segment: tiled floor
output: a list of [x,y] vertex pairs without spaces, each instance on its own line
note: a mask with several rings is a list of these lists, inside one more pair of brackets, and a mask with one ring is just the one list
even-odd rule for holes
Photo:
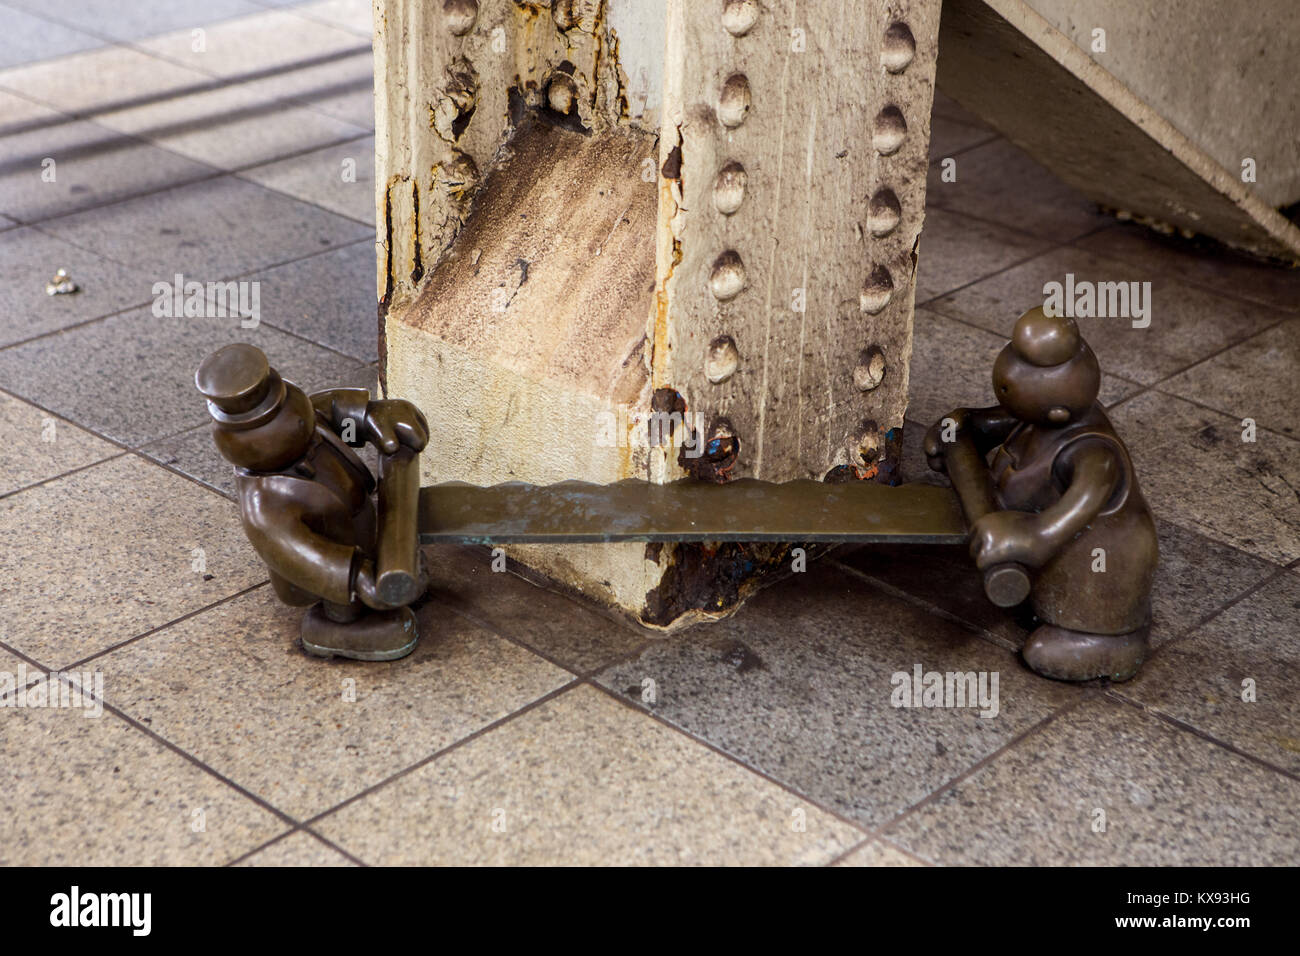
[[[874,548],[836,555],[762,593],[731,619],[662,639],[491,567],[474,549],[433,548],[434,587],[419,612],[425,640],[412,658],[382,666],[311,660],[295,646],[298,613],[277,604],[238,524],[228,471],[213,450],[191,376],[200,357],[225,342],[252,341],[304,386],[374,383],[373,129],[368,0],[136,0],[0,0],[0,420],[6,462],[0,478],[0,675],[65,670],[69,686],[102,680],[101,717],[52,708],[0,708],[0,863],[749,863],[892,865],[947,863],[1300,863],[1295,817],[1300,809],[1300,399],[1300,276],[1116,225],[944,96],[936,104],[927,226],[922,240],[907,445],[909,477],[930,480],[917,456],[922,427],[956,404],[988,404],[990,364],[1016,315],[1062,274],[1152,282],[1152,326],[1084,323],[1107,372],[1102,395],[1130,446],[1159,523],[1162,559],[1154,602],[1154,657],[1133,683],[1074,687],[1039,679],[1018,663],[1023,622],[988,605],[960,549]],[[154,282],[257,280],[261,322],[156,316]],[[891,707],[895,676],[916,669],[997,675],[996,710]],[[82,285],[78,295],[46,297],[44,283],[61,266]],[[0,699],[27,697],[0,677]]]

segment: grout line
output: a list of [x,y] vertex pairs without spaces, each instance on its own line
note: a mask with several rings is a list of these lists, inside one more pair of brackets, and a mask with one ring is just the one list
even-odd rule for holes
[[226,604],[268,585],[270,580],[262,580],[257,583],[225,596],[213,602],[172,619],[96,652],[71,664],[58,668],[58,670],[73,670],[105,657],[125,647]]
[[92,692],[71,682],[65,674],[60,674],[60,681],[71,687],[78,687],[83,697],[87,696],[100,702],[104,711],[117,717],[133,728],[141,732],[188,762],[234,790],[265,810],[292,826],[297,826],[299,821],[238,783],[222,774],[201,760],[103,698],[99,698]]
[[[228,17],[131,39],[115,38],[81,25],[25,10],[19,11],[75,30],[103,41],[103,46],[71,52],[15,65],[7,69],[24,69],[59,60],[114,49],[125,50],[180,69],[208,82],[197,82],[151,97],[147,95],[73,111],[63,110],[56,104],[1,85],[0,88],[75,119],[91,119],[102,114],[156,104],[164,99],[173,100],[262,81],[364,55],[373,56],[373,36],[366,38],[350,30],[309,17],[299,17],[359,42],[351,46],[273,67],[230,74],[218,73],[190,61],[179,59],[138,44],[170,34],[225,25],[233,21],[280,11],[283,7],[264,7],[261,11]],[[336,119],[318,109],[308,100],[300,100],[298,96],[273,96],[270,101],[284,103]],[[360,40],[369,40],[362,46]]]
[[[1185,643],[1193,638],[1201,629],[1228,610],[1250,598],[1264,588],[1288,573],[1288,568],[1274,565],[1272,570],[1256,583],[1245,588],[1242,592],[1227,600],[1215,609],[1205,614],[1198,620],[1190,624],[1162,643],[1150,653],[1143,664],[1144,668],[1173,645]],[[1127,697],[1121,685],[1111,687],[1115,694]]]
[[873,843],[879,843],[901,855],[916,861],[919,866],[932,867],[936,864],[892,840],[877,833],[876,835],[865,839],[832,859],[823,865],[827,867],[833,867],[847,859],[857,852]]
[[[359,218],[349,213],[326,207],[315,200],[303,198],[278,187],[270,185],[244,175],[265,166],[274,165],[297,157],[288,157],[284,159],[277,159],[233,173],[236,177],[293,200],[313,206],[321,210],[351,221],[358,224],[372,229],[376,229],[376,223]],[[323,147],[321,149],[331,149],[355,142],[355,140],[349,140]]]
[[1275,772],[1295,781],[1300,781],[1300,773],[1276,765],[1261,757],[1246,751],[1199,728],[1171,714],[1116,693],[1109,688],[1103,695],[1109,700],[1119,705],[1134,709],[1151,716],[1176,729],[1190,734],[1246,760],[1262,768]]
[[[839,557],[830,559],[837,568],[848,575],[862,581],[874,589],[886,595],[906,602],[917,608],[958,626],[1002,650],[1018,655],[1020,649],[1010,641],[997,635],[983,626],[947,610],[919,596],[888,583],[870,574],[845,563]],[[1006,620],[1012,621],[1009,615]],[[976,573],[972,567],[972,574]]]
[[301,825],[298,824],[277,835],[268,841],[237,856],[223,864],[224,867],[233,867],[257,853],[274,845],[299,832],[303,832]]
[[[357,45],[318,55],[301,62],[290,62],[281,66],[230,74],[217,73],[188,61],[180,60],[154,50],[136,45],[138,41],[116,41],[115,45],[210,79],[212,83],[182,89],[167,97],[172,99],[233,88],[286,76],[299,71],[315,68],[362,55],[369,55],[373,65],[373,37],[365,46]],[[305,110],[347,125],[355,125],[317,108],[313,102],[299,94],[283,96],[272,95],[268,102]],[[355,33],[330,25],[330,29],[354,39],[361,39]],[[132,107],[110,106],[109,110],[100,107],[94,115]],[[164,33],[139,39],[154,39]]]
[[301,824],[297,824],[266,842],[247,851],[224,864],[225,867],[234,867],[278,843],[282,842],[296,834],[305,834],[338,853],[350,861],[361,867],[368,867],[369,865],[335,843],[312,829]]
[[28,491],[108,462],[120,458],[129,453],[125,451],[119,451],[114,454],[110,454],[84,465],[78,466],[59,473],[4,492],[0,494],[0,500]]
[[[930,308],[948,318],[948,315],[933,305],[944,298],[1017,268],[1038,258],[1043,257],[1067,247],[1073,242],[1086,237],[1106,227],[1100,226],[1087,232],[1073,240],[1054,243],[1039,236],[1033,236],[1007,226],[1001,228],[1035,240],[1046,245],[1033,253],[986,274],[951,289],[946,290],[927,299],[914,302],[914,308]],[[981,222],[963,213],[948,209],[942,209],[945,214]],[[924,229],[921,238],[924,239]]]
[[[932,158],[927,158],[927,170],[931,167],[941,164],[945,159],[954,159],[959,156],[1005,138],[995,131],[973,126],[966,122],[945,117],[941,117],[946,122],[961,126],[967,129],[983,132],[987,134],[987,138],[960,148],[952,152]],[[933,114],[932,112],[930,148],[933,151]],[[931,191],[927,188],[927,205]],[[941,202],[935,204],[942,206]]]
[[[0,346],[0,352],[18,348],[32,343],[82,329],[91,325],[151,306],[151,301],[147,300],[92,318],[83,320],[5,345]],[[326,255],[366,243],[374,243],[370,237],[362,237],[299,257],[252,268],[246,271],[225,275],[211,281],[218,282],[236,281],[251,276],[260,275],[273,270],[301,263],[318,256]],[[264,325],[280,333],[294,338],[362,366],[373,366],[377,360],[359,358],[329,345],[322,343],[269,321],[259,320],[259,327]],[[34,227],[55,239],[59,237]],[[163,439],[158,437],[144,444],[149,444]]]
[[[241,175],[259,168],[304,157],[316,152],[356,143],[374,136],[373,131],[314,145],[227,169],[223,169],[170,150],[166,146],[147,139],[140,140],[146,145],[169,152],[182,159],[210,167],[211,172],[193,179],[161,185],[156,188],[87,205],[35,219],[20,221],[20,226],[43,227],[60,220],[174,191],[180,191],[227,177],[284,196],[328,214],[374,229],[375,225],[333,211],[314,202],[273,189]],[[86,247],[77,246],[124,267],[139,271],[139,266],[113,259],[105,253]],[[42,233],[71,245],[75,242],[45,228],[39,228]],[[111,133],[116,131],[102,127]]]
[[472,741],[545,704],[582,684],[581,680],[576,679],[567,682],[500,718],[490,722],[376,783],[303,821],[301,825],[305,828],[310,828],[319,821],[354,803],[363,799],[394,782],[419,770],[441,757],[456,750]]
[[873,835],[872,827],[850,817],[817,799],[799,791],[792,785],[778,778],[683,726],[673,722],[656,712],[639,705],[622,694],[617,693],[589,679],[584,679],[581,683],[598,691],[602,694],[636,713],[652,719],[663,726],[689,739],[724,758],[731,763],[777,787],[801,801],[864,834],[869,838]]
[[472,625],[491,634],[500,640],[518,647],[562,670],[575,680],[581,680],[581,673],[547,653],[501,630],[493,623],[465,610],[442,598],[435,597],[425,603],[436,605],[463,619]]
[[870,845],[873,840],[872,836],[866,836],[821,865],[828,868],[833,867],[866,846]]
[[[1201,292],[1228,299],[1250,308],[1288,314],[1293,318],[1300,318],[1300,311],[1291,311],[1279,305],[1250,299],[1226,287],[1204,284],[1192,275],[1181,275],[1164,266],[1157,264],[1149,268],[1160,277],[1176,284],[1182,284]],[[1282,266],[1269,266],[1246,257],[1238,261],[1236,252],[1226,245],[1218,251],[1174,250],[1176,254],[1180,252],[1203,259],[1215,259],[1233,264],[1250,265],[1263,269],[1279,272],[1284,271]],[[1107,229],[1133,227],[1141,229],[1138,237],[1146,239],[1148,234],[1155,235],[1153,231],[1129,222],[1116,219]],[[1084,247],[1077,246],[1083,253],[1118,263],[1129,264],[1116,256]],[[1167,251],[1157,245],[1154,250],[1157,259],[1169,258]],[[1074,246],[1093,234],[1089,234],[1070,241]]]
[[1017,735],[961,773],[937,787],[924,797],[878,827],[876,835],[882,835],[894,829],[907,818],[938,799],[988,766],[1022,742],[1043,731],[1046,727],[1092,700],[1098,699],[1103,694],[1087,689],[1079,698],[1062,706]]
[[312,828],[302,825],[296,831],[309,834],[321,843],[337,852],[350,861],[361,867],[369,867],[370,865],[349,851]]

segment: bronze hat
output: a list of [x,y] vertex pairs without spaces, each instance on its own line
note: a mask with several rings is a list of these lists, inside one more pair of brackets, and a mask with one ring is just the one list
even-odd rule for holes
[[253,345],[237,343],[223,347],[206,358],[196,372],[195,381],[199,392],[206,398],[211,416],[219,425],[239,430],[254,428],[273,418],[285,400],[286,392],[285,385],[277,371],[270,367],[265,354]]

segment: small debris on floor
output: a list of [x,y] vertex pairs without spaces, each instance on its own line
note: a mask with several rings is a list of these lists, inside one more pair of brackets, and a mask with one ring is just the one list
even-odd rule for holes
[[65,269],[59,268],[51,280],[47,283],[45,291],[48,296],[71,294],[79,292],[80,288],[76,282],[72,280]]

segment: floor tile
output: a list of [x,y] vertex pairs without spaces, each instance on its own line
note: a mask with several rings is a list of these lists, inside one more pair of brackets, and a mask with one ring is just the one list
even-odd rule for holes
[[[956,154],[965,152],[996,137],[996,134],[986,129],[949,119],[936,114],[931,117],[929,157],[931,165],[938,165],[946,158],[952,158]],[[927,190],[926,203],[930,204],[930,194],[931,190]]]
[[319,0],[319,2],[301,3],[288,8],[287,12],[313,19],[341,28],[346,29],[368,40],[373,36],[373,9],[371,0]]
[[142,446],[140,452],[158,463],[188,476],[232,500],[236,497],[232,465],[221,457],[214,444],[211,424],[205,423],[182,433]]
[[[240,176],[266,187],[371,225],[375,222],[376,205],[374,179],[374,137],[370,136],[243,171]],[[374,268],[373,249],[371,255],[371,272]]]
[[524,714],[319,821],[314,827],[329,839],[371,864],[602,865],[712,865],[811,864],[827,862],[859,840],[862,833],[688,738],[584,685]]
[[0,499],[0,546],[6,555],[6,574],[0,582],[0,603],[7,609],[3,642],[47,666],[62,667],[266,580],[266,573],[247,544],[232,503],[135,456],[126,455]]
[[284,812],[303,820],[322,812],[567,683],[572,675],[430,603],[419,612],[421,643],[410,657],[391,663],[326,662],[305,655],[298,644],[302,609],[282,606],[269,588],[261,588],[122,648],[99,660],[109,702]]
[[118,40],[135,40],[182,28],[200,27],[231,17],[257,12],[261,8],[250,0],[132,0],[128,4],[117,0],[7,0],[7,4]]
[[[1300,683],[1300,573],[1286,571],[1240,602],[1204,624],[1189,637],[1166,648],[1149,663],[1135,681],[1119,690],[1124,695],[1185,722],[1206,734],[1294,773],[1300,773],[1300,712],[1296,707],[1296,688]],[[1243,700],[1253,692],[1254,700]]]
[[1288,268],[1262,262],[1218,247],[1209,248],[1181,238],[1165,237],[1137,224],[1128,223],[1117,225],[1079,240],[1080,246],[1091,251],[1125,261],[1137,269],[1163,272],[1175,278],[1220,294],[1229,295],[1275,308],[1295,312],[1300,311],[1300,269]]
[[1110,415],[1130,451],[1145,494],[1156,515],[1251,554],[1283,565],[1300,558],[1300,509],[1297,505],[1300,470],[1300,442],[1269,432],[1258,433],[1255,443],[1242,442],[1243,427],[1238,419],[1201,408],[1171,396],[1149,391],[1116,407]]
[[936,207],[927,207],[924,230],[920,242],[915,301],[918,305],[1040,253],[1049,247],[1050,243],[993,224],[985,223]]
[[21,488],[119,454],[118,448],[38,408],[0,392],[0,446],[21,452],[9,455],[4,472],[0,474],[0,496],[7,495]]
[[346,867],[357,866],[351,860],[313,836],[303,831],[297,831],[240,861],[239,867]]
[[196,49],[190,30],[184,29],[159,35],[137,42],[140,48],[196,70],[218,76],[230,76],[257,71],[278,70],[290,71],[303,61],[368,46],[367,40],[345,30],[282,10],[263,10],[257,13],[208,25],[201,49]]
[[105,42],[98,37],[23,11],[0,5],[0,32],[6,40],[0,48],[0,69],[36,61],[46,60],[101,46]]
[[265,322],[366,362],[376,361],[378,357],[378,312],[375,277],[377,268],[374,242],[370,240],[354,243],[285,265],[260,272],[251,277],[260,282],[262,315]]
[[487,549],[444,545],[424,548],[430,571],[433,596],[484,626],[533,648],[539,653],[578,674],[587,673],[629,653],[647,639],[628,626],[609,619],[562,594],[537,586],[508,570],[493,572],[491,554]]
[[1234,346],[1162,384],[1161,390],[1210,406],[1239,420],[1250,417],[1261,427],[1273,429],[1294,438],[1300,438],[1300,391],[1297,387],[1297,374],[1300,369],[1300,317],[1280,324]]
[[75,120],[14,95],[0,91],[0,142],[4,143],[5,157],[0,160],[0,208],[15,218],[31,222],[214,175],[213,168],[86,121]]
[[370,228],[233,177],[220,177],[54,220],[45,227],[54,234],[107,256],[125,257],[137,268],[155,275],[155,281],[170,281],[177,272],[189,274],[187,278],[205,282],[228,278],[373,236]]
[[374,131],[375,125],[375,109],[373,91],[373,56],[368,48],[352,54],[336,56],[316,65],[299,65],[288,71],[277,73],[257,82],[257,87],[279,97],[286,97],[299,104],[364,130]]
[[[1008,337],[951,319],[925,308],[918,308],[914,314],[913,348],[909,376],[908,417],[916,421],[934,423],[955,408],[963,406],[978,407],[996,404],[992,381],[992,370],[997,356],[1008,343]],[[1100,399],[1104,405],[1109,405],[1136,391],[1138,386],[1113,375],[1103,374]]]
[[915,867],[924,865],[921,861],[880,840],[873,840],[839,861],[836,865],[843,867]]
[[[21,686],[28,687],[46,675],[44,671],[26,662],[3,647],[0,647],[0,681],[4,686],[0,687],[0,705],[8,707],[14,705],[15,688]],[[26,673],[26,682],[24,685],[22,678]],[[0,633],[0,641],[3,641],[4,634]],[[0,713],[7,712],[0,709]]]
[[[1160,560],[1152,590],[1152,647],[1156,648],[1187,633],[1195,625],[1275,572],[1276,565],[1231,548],[1169,522],[1157,519]],[[888,545],[842,552],[836,559],[856,571],[983,630],[1008,647],[1019,650],[1034,624],[1029,608],[1004,610],[992,605],[985,596],[981,580],[964,546],[948,547]]]
[[1098,356],[1102,370],[1142,384],[1152,384],[1286,317],[1284,313],[1218,296],[1175,281],[1153,271],[1070,247],[1059,249],[950,294],[929,305],[932,310],[961,319],[1003,335],[1009,335],[1018,317],[1026,310],[1044,304],[1044,285],[1049,282],[1065,283],[1067,274],[1073,274],[1076,282],[1150,282],[1149,327],[1135,329],[1132,317],[1078,318],[1080,331]]
[[930,470],[923,449],[923,442],[925,433],[931,423],[926,423],[909,418],[905,420],[903,436],[903,450],[901,470],[901,477],[904,482],[917,482],[936,485],[946,485],[948,481],[945,477]]
[[1293,864],[1300,855],[1300,833],[1291,823],[1300,811],[1300,787],[1293,781],[1129,706],[1096,699],[1062,717],[886,831],[891,840],[925,858],[945,864],[1004,865],[1175,865],[1234,866]]
[[[0,346],[8,345],[152,301],[152,279],[150,275],[31,227],[24,227],[0,233]],[[51,296],[46,293],[46,285],[60,267],[80,286],[78,293]],[[0,386],[7,384],[0,376]]]
[[178,97],[196,88],[211,86],[212,78],[200,72],[184,68],[139,51],[121,46],[112,46],[0,71],[0,88],[12,90],[55,109],[84,118],[93,119],[98,111]]
[[[221,457],[214,444],[210,421],[183,432],[143,446],[139,449],[140,453],[165,466],[192,478],[233,500],[236,495],[232,465]],[[377,396],[377,373],[373,367],[359,367],[349,371],[341,380],[317,382],[318,387],[366,387],[373,397]],[[377,457],[373,447],[369,445],[359,450],[359,455],[372,471],[376,471]]]
[[[205,403],[194,387],[194,373],[205,356],[231,342],[247,342],[260,347],[283,376],[309,391],[346,382],[361,374],[354,361],[269,328],[242,329],[238,318],[159,318],[145,307],[0,352],[0,385],[95,432],[133,447],[184,431],[208,421]],[[81,371],[77,376],[67,375],[69,368]]]
[[108,711],[88,719],[89,710],[0,707],[0,789],[5,794],[6,810],[0,817],[0,866],[221,865],[269,840],[285,823],[237,791]]
[[[965,629],[890,596],[829,565],[819,563],[756,596],[732,619],[648,645],[639,658],[616,665],[597,677],[601,684],[639,705],[649,688],[656,698],[645,707],[813,799],[869,826],[881,823],[972,766],[1076,696],[1081,691],[1033,676],[1012,655]],[[998,673],[997,716],[981,717],[977,708],[903,708],[893,706],[896,673],[910,678],[918,665],[924,671]]]
[[955,179],[945,181],[942,166],[931,164],[927,186],[927,205],[939,206],[1058,242],[1113,224],[1114,218],[1098,211],[1095,203],[1065,184],[1007,140],[999,138],[963,152],[955,161]]
[[277,83],[259,81],[226,85],[176,98],[167,98],[124,109],[98,113],[95,120],[104,126],[145,139],[170,151],[227,171],[238,169],[352,139],[366,130],[313,109],[280,100]]

